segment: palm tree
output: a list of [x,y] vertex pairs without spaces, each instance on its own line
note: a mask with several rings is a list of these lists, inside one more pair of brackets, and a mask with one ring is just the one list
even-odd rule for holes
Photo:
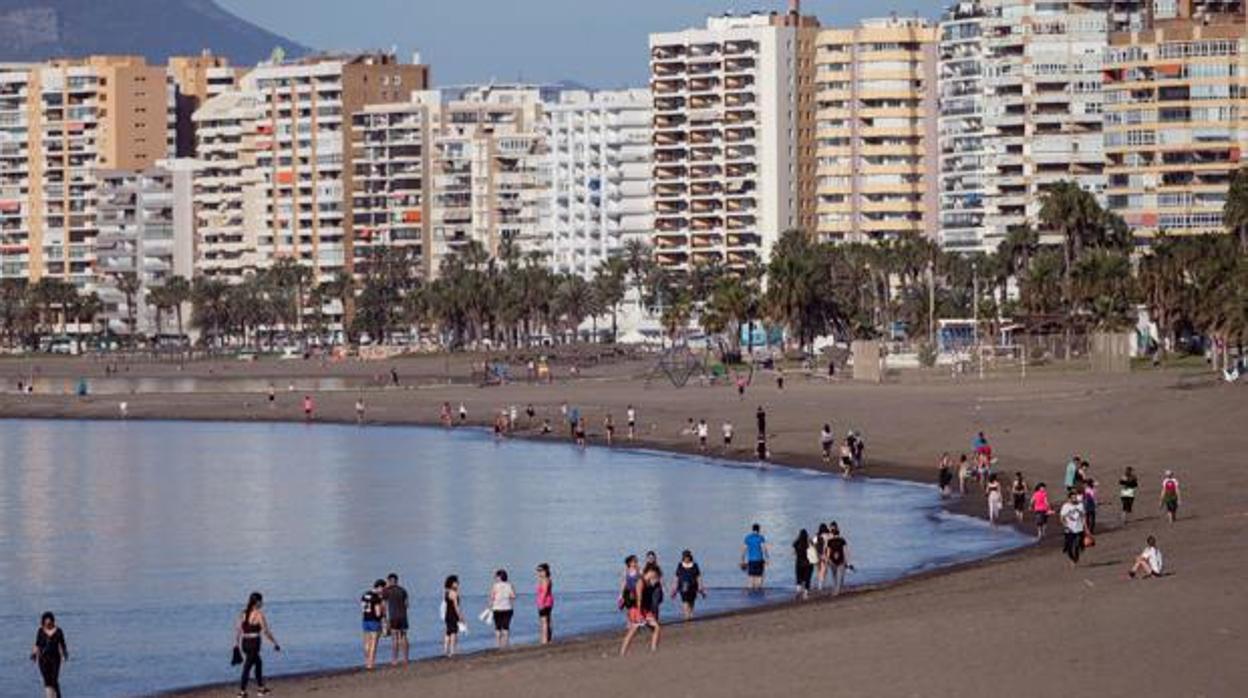
[[164,283],[164,288],[172,307],[175,312],[178,330],[179,340],[185,336],[183,318],[183,306],[193,298],[191,283],[185,278],[180,276],[172,276]]
[[148,289],[149,300],[155,310],[156,324],[156,333],[158,337],[164,334],[163,329],[163,325],[164,311],[172,307],[176,304],[166,286],[155,286]]
[[631,238],[624,243],[622,258],[633,287],[638,293],[639,308],[641,303],[641,291],[653,265],[653,250],[644,240],[637,238]]
[[0,337],[7,346],[15,346],[20,338],[29,334],[33,328],[37,313],[30,289],[29,282],[25,279],[7,279],[0,279]]
[[772,319],[787,326],[791,334],[802,348],[832,327],[840,318],[840,312],[834,296],[826,247],[812,241],[809,236],[799,231],[792,230],[784,233],[772,251],[765,302],[768,314]]
[[1084,190],[1075,181],[1063,181],[1053,185],[1042,194],[1039,217],[1042,224],[1060,235],[1063,249],[1063,301],[1066,308],[1066,357],[1070,357],[1071,339],[1074,305],[1073,277],[1076,263],[1082,255],[1084,247],[1095,238],[1095,228],[1104,224],[1104,215],[1092,194]]
[[115,275],[114,280],[116,288],[125,297],[127,309],[127,325],[130,342],[133,346],[136,332],[136,296],[142,292],[143,288],[142,281],[136,272],[123,272]]
[[721,278],[712,290],[710,298],[703,311],[703,330],[713,335],[728,331],[731,349],[735,354],[740,352],[741,327],[750,321],[752,310],[756,307],[758,290],[752,279],[741,275],[729,275]]
[[[93,292],[77,294],[69,304],[67,311],[68,316],[74,320],[76,325],[85,320],[88,324],[92,334],[94,334],[96,319],[104,311],[104,305],[98,294]],[[77,332],[74,337],[77,344],[78,353],[82,354],[82,332]]]
[[[63,331],[68,306],[77,298],[77,290],[73,285],[63,280],[49,277],[43,277],[30,290],[31,298],[35,306],[39,309],[40,323],[45,330],[52,329],[51,324],[57,331]],[[49,323],[48,317],[56,318],[54,323]]]
[[225,283],[215,279],[199,277],[192,283],[192,324],[200,329],[204,335],[200,341],[210,339],[223,344],[228,340],[226,332],[232,323],[230,301],[230,287]]
[[1235,172],[1231,180],[1223,210],[1224,222],[1236,234],[1242,252],[1248,254],[1248,168],[1241,168]]
[[618,309],[625,296],[628,271],[627,261],[622,258],[614,257],[604,261],[599,267],[593,281],[594,295],[603,306],[611,313],[612,329],[612,342],[616,341],[618,334]]
[[593,288],[589,282],[579,276],[569,275],[562,278],[557,288],[556,295],[556,307],[565,327],[570,331],[574,339],[578,336],[578,329],[587,317],[592,315],[594,307]]

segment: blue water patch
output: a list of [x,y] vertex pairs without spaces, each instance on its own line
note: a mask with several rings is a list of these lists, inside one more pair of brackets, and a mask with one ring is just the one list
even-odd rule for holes
[[[883,480],[846,481],[823,473],[637,450],[580,449],[564,444],[496,440],[479,430],[286,424],[10,421],[0,427],[0,695],[29,695],[40,689],[36,668],[25,661],[41,611],[54,610],[65,628],[73,657],[62,678],[67,695],[120,696],[235,679],[228,662],[236,616],[250,591],[262,590],[283,654],[265,654],[268,675],[348,667],[360,664],[359,597],[374,579],[396,571],[411,595],[412,652],[425,657],[440,652],[441,624],[438,613],[444,577],[459,574],[471,623],[461,647],[468,652],[492,645],[492,630],[477,620],[495,569],[507,568],[519,594],[513,639],[518,644],[537,640],[533,569],[542,561],[554,568],[556,638],[623,627],[615,602],[624,555],[655,549],[670,578],[682,548],[694,550],[710,590],[698,612],[728,611],[792,597],[795,531],[836,520],[849,542],[853,585],[874,583],[1027,545],[1028,536],[942,511],[935,487]],[[747,596],[739,567],[743,535],[757,521],[771,544],[772,564],[764,597]],[[670,599],[662,609],[669,620],[680,615]]]

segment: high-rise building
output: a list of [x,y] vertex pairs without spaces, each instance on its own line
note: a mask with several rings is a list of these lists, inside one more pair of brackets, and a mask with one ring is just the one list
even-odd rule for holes
[[801,172],[813,170],[813,143],[808,140],[813,133],[813,84],[803,72],[810,67],[815,19],[802,17],[797,2],[791,2],[789,12],[709,18],[705,27],[650,35],[651,81],[654,115],[655,259],[660,265],[684,272],[699,264],[717,264],[733,270],[764,262],[781,233],[812,218],[801,206],[813,202],[813,190],[801,188]]
[[979,0],[969,0],[950,6],[942,16],[939,27],[939,101],[938,110],[939,172],[939,242],[944,249],[952,251],[975,251],[984,249],[985,196],[988,185],[983,119],[985,95],[984,86],[983,26],[984,14]]
[[350,140],[351,116],[371,104],[406,101],[412,92],[427,87],[429,71],[427,66],[401,63],[391,54],[366,54],[343,57],[317,57],[288,63],[257,66],[241,80],[238,92],[257,95],[261,113],[255,126],[255,165],[266,202],[265,225],[259,229],[256,241],[257,264],[266,265],[278,257],[289,257],[310,268],[315,282],[331,281],[338,273],[351,273],[354,260],[352,222],[353,188]]
[[197,139],[198,169],[194,175],[195,269],[197,275],[236,284],[259,268],[258,238],[270,219],[267,214],[270,199],[263,187],[263,173],[257,167],[257,147],[273,137],[258,134],[260,121],[265,114],[262,96],[257,93],[233,90],[209,99],[193,116]]
[[631,90],[597,92],[569,91],[562,94],[558,102],[545,104],[544,134],[549,155],[549,180],[542,211],[541,250],[551,270],[589,277],[609,257],[621,251],[628,240],[641,240],[648,244],[654,221],[651,181],[652,154],[651,135],[652,112],[649,90]]
[[[1110,31],[1137,29],[1143,20],[1140,0],[1061,0],[1037,5],[1029,0],[981,0],[953,6],[942,19],[943,48],[942,69],[946,97],[942,105],[942,151],[946,153],[943,183],[946,195],[941,238],[950,249],[993,250],[1015,228],[1035,224],[1045,189],[1060,181],[1073,181],[1103,202],[1106,184],[1103,121],[1103,59]],[[978,107],[982,116],[978,119],[961,112]],[[974,75],[974,56],[980,59],[979,76]],[[979,105],[970,98],[979,84]]]
[[355,221],[360,246],[355,261],[361,265],[373,249],[384,246],[407,246],[419,252],[426,276],[435,276],[445,258],[475,242],[490,256],[542,252],[545,246],[539,228],[542,197],[547,190],[545,136],[543,132],[543,89],[525,85],[491,85],[415,92],[406,103],[373,106],[357,112],[353,120],[353,151],[360,158],[353,170]]
[[3,140],[0,152],[0,275],[38,280],[46,276],[63,279],[83,288],[90,288],[96,280],[95,236],[98,170],[143,170],[173,154],[174,94],[164,67],[147,65],[143,58],[126,56],[97,56],[88,58],[0,68],[0,111],[3,115]]
[[196,141],[193,114],[210,99],[233,89],[244,71],[231,66],[228,59],[206,52],[200,56],[170,57],[168,70],[176,88],[176,148],[178,158],[194,157],[196,150]]
[[1159,234],[1180,235],[1225,233],[1222,212],[1231,176],[1242,166],[1248,145],[1248,22],[1242,2],[1221,2],[1153,0],[1150,20],[1141,30],[1112,33],[1104,67],[1106,172],[1108,207],[1122,216],[1141,244]]
[[[97,173],[98,185],[96,256],[97,290],[105,307],[104,317],[115,332],[126,333],[130,315],[127,303],[133,300],[137,332],[147,334],[155,333],[154,311],[148,291],[176,276],[189,280],[192,276],[193,227],[190,222],[191,198],[190,180],[191,170],[185,161],[172,161],[142,171],[124,170],[104,170]],[[129,300],[115,282],[120,275],[132,275],[138,282],[138,290]]]
[[923,19],[891,17],[865,20],[851,29],[826,28],[819,32],[816,46],[817,118],[817,233],[821,239],[832,241],[878,241],[910,236],[935,236],[937,228],[937,145],[935,115],[937,92],[936,28]]

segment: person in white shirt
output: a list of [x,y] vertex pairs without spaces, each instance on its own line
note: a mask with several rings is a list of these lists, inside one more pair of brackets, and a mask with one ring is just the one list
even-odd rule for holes
[[1129,577],[1134,578],[1138,575],[1144,578],[1155,576],[1161,576],[1163,571],[1163,559],[1162,554],[1158,547],[1154,536],[1148,536],[1146,540],[1146,546],[1136,558],[1133,566],[1128,573]]
[[705,419],[700,419],[696,427],[696,432],[699,442],[699,447],[702,452],[706,452],[708,444],[709,428]]
[[733,423],[725,421],[722,425],[723,446],[726,452],[731,446],[734,430]]
[[1059,517],[1063,527],[1064,537],[1063,552],[1069,557],[1072,567],[1078,563],[1084,544],[1083,540],[1085,523],[1085,513],[1077,493],[1073,491],[1068,494],[1068,500],[1061,507]]
[[515,589],[509,581],[507,570],[499,569],[495,575],[495,581],[491,588],[488,604],[488,608],[493,618],[498,649],[506,649],[509,645],[510,626],[514,611]]
[[633,406],[629,404],[626,411],[626,416],[628,431],[628,439],[631,441],[635,439],[636,416],[636,412]]

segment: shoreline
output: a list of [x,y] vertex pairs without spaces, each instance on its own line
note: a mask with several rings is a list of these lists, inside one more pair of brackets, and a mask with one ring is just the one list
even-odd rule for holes
[[[745,608],[704,613],[687,622],[678,618],[664,624],[665,629],[691,626],[727,619],[748,617],[817,604],[833,604],[837,598],[849,598],[910,586],[930,579],[986,565],[999,564],[1043,551],[1044,545],[1020,522],[1000,523],[1033,540],[1015,547],[976,558],[918,569],[886,581],[850,586],[838,597],[826,591],[812,591],[808,601],[779,600]],[[382,674],[407,669],[413,670],[454,665],[456,661],[519,660],[531,661],[550,654],[618,640],[619,631],[602,629],[570,635],[546,647],[538,644],[517,645],[504,652],[489,648],[462,653],[452,660],[436,655],[411,659],[408,665],[393,666],[379,662],[372,672],[360,666],[324,668],[286,674],[272,674],[268,678],[277,681],[302,681]],[[446,430],[468,429],[487,439],[493,437],[491,426],[470,421],[450,427],[424,421],[366,421],[362,424],[342,419],[320,418],[308,422],[292,417],[251,418],[156,416],[129,418],[99,416],[81,417],[60,414],[49,416],[0,417],[10,421],[60,421],[233,424],[328,426],[342,428],[412,428]],[[586,447],[663,454],[750,465],[756,468],[815,472],[826,477],[841,477],[841,471],[817,458],[803,462],[794,454],[781,454],[783,461],[774,457],[762,464],[745,456],[704,453],[694,447],[681,448],[659,442],[640,440],[620,443],[590,442]],[[847,480],[880,480],[935,487],[931,481],[920,478],[912,467],[877,463]],[[987,523],[983,507],[972,507],[973,493],[963,496],[955,495],[938,500],[941,511]],[[233,688],[234,680],[176,687],[145,695],[155,698],[193,696]],[[503,438],[578,448],[570,439],[517,430]],[[168,393],[144,393],[140,395],[175,395]],[[788,589],[782,583],[771,588]],[[64,396],[73,400],[82,400],[76,396]]]
[[[1248,490],[1241,454],[1248,450],[1242,390],[1178,370],[1123,375],[1044,375],[1022,381],[863,384],[792,381],[784,391],[758,380],[743,401],[727,386],[672,388],[659,381],[645,383],[633,366],[615,366],[574,381],[482,387],[461,384],[316,392],[318,424],[355,426],[353,402],[361,392],[367,404],[367,427],[414,426],[437,429],[440,403],[467,404],[471,427],[486,430],[499,407],[530,404],[560,427],[557,407],[563,402],[579,407],[592,431],[599,431],[603,413],[615,413],[618,436],[626,403],[638,407],[638,440],[611,446],[701,457],[694,438],[677,434],[689,417],[734,422],[739,440],[752,434],[755,406],[767,408],[771,466],[840,474],[822,463],[814,436],[823,421],[866,434],[867,476],[935,486],[940,452],[968,451],[965,438],[984,429],[1001,460],[997,471],[1060,483],[1060,471],[1071,451],[1090,456],[1103,489],[1098,544],[1076,570],[1057,555],[1053,529],[1044,540],[983,558],[920,571],[889,582],[855,588],[833,601],[829,596],[725,612],[664,626],[665,647],[657,654],[616,659],[617,633],[610,630],[564,638],[555,646],[519,646],[505,653],[487,650],[449,660],[428,657],[399,670],[344,668],[281,675],[282,695],[359,697],[460,694],[542,693],[548,698],[634,695],[637,689],[722,696],[808,695],[827,678],[818,667],[835,655],[838,685],[857,696],[987,695],[998,688],[978,672],[950,671],[947,647],[975,647],[978,662],[1011,666],[1022,698],[1039,695],[1057,679],[1080,681],[1081,694],[1237,695],[1248,673],[1235,659],[1248,649],[1248,627],[1227,611],[1245,607],[1238,586],[1248,567],[1248,510],[1240,493]],[[281,393],[273,411],[262,393],[172,393],[117,396],[0,395],[0,417],[13,418],[118,421],[117,401],[128,401],[130,421],[301,423],[300,394]],[[1157,534],[1174,573],[1158,581],[1126,583],[1124,569],[1145,533]],[[1152,505],[1159,471],[1175,467],[1186,485],[1180,523],[1166,526]],[[1114,480],[1127,463],[1135,466],[1145,484],[1131,525],[1119,526]],[[975,488],[941,502],[943,511],[986,520],[983,492]],[[219,695],[231,677],[219,683],[174,688],[157,695]],[[747,448],[711,449],[707,457],[753,464],[752,439]],[[522,430],[510,437],[572,445],[562,429],[549,438]],[[1007,497],[1003,521],[1034,537],[1029,518],[1015,525]],[[1065,637],[1036,657],[1034,637]],[[1029,629],[1022,635],[1001,632],[1024,619]],[[189,366],[183,377],[202,375],[208,366]],[[1128,675],[1106,669],[1136,665]],[[1200,441],[1199,458],[1193,458],[1192,439]]]

